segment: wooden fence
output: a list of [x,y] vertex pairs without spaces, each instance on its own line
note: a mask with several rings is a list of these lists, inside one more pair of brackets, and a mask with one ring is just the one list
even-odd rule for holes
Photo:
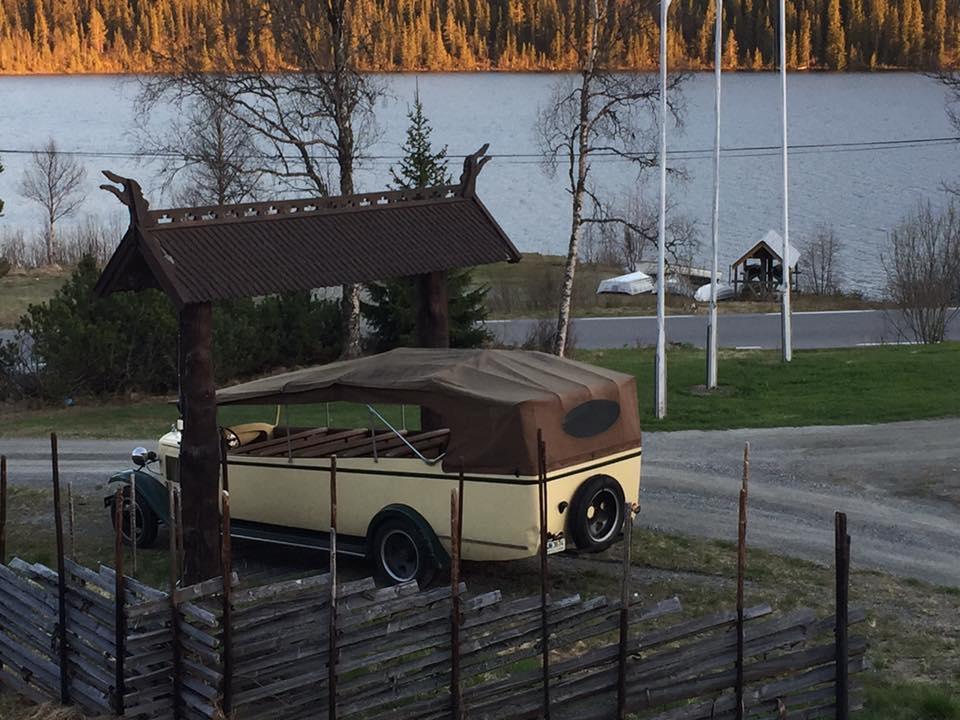
[[[17,559],[0,566],[0,683],[32,700],[74,703],[88,713],[147,719],[206,720],[228,716],[241,720],[354,719],[494,720],[516,718],[605,720],[633,714],[664,720],[774,719],[834,717],[845,720],[861,700],[849,677],[864,669],[865,641],[848,635],[848,627],[864,620],[863,612],[847,610],[849,539],[844,515],[836,514],[837,604],[834,616],[818,618],[810,609],[776,613],[767,605],[748,607],[743,602],[747,484],[746,461],[741,502],[737,607],[695,618],[670,621],[682,608],[676,597],[643,608],[631,605],[630,522],[626,526],[620,598],[561,596],[550,593],[546,554],[541,555],[541,593],[525,598],[504,598],[498,590],[469,596],[459,578],[460,493],[452,495],[451,516],[454,564],[450,586],[422,590],[413,583],[378,589],[371,579],[337,583],[335,563],[329,573],[248,588],[230,571],[229,542],[224,543],[226,583],[220,578],[170,592],[149,587],[123,574],[121,552],[116,553],[119,573],[101,565],[96,571],[69,561],[58,541],[59,572]],[[229,494],[224,496],[225,531],[229,529]]]

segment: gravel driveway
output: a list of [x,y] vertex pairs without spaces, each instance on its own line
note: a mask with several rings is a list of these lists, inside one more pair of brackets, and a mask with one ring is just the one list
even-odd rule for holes
[[[641,524],[668,532],[736,540],[736,510],[744,441],[751,442],[751,476],[748,539],[751,546],[826,563],[833,562],[833,511],[848,512],[854,566],[873,568],[945,585],[960,586],[960,418],[875,425],[654,433],[645,434]],[[61,478],[89,488],[103,483],[110,472],[129,466],[129,450],[138,444],[153,448],[156,440],[61,440]],[[11,484],[45,487],[49,484],[49,441],[45,439],[0,439],[0,452],[7,454]]]

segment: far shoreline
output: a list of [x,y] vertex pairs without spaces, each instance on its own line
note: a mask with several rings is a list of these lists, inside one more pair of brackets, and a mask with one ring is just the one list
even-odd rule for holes
[[[577,74],[578,70],[542,69],[520,70],[490,68],[465,70],[461,69],[435,70],[389,70],[363,71],[363,74],[388,76],[393,75],[474,75],[491,74],[514,75],[568,75]],[[931,75],[939,71],[935,69],[918,69],[898,67],[871,68],[848,70],[833,70],[822,68],[789,69],[787,74],[810,75],[831,75],[840,76],[900,74]],[[159,72],[110,71],[106,72],[92,71],[32,72],[27,71],[21,72],[0,71],[0,79],[11,78],[107,77],[134,77],[166,74]],[[775,74],[780,71],[776,68],[754,69],[750,68],[724,69],[725,74],[743,74],[750,75]],[[713,68],[680,68],[675,71],[694,75],[713,74]],[[645,69],[624,69],[613,71],[624,73],[651,74],[658,71],[657,66]]]

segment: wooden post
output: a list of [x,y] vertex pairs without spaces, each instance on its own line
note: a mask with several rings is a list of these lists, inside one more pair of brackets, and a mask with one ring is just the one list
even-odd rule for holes
[[835,703],[837,720],[849,720],[848,670],[848,601],[850,550],[850,538],[847,532],[847,518],[845,513],[837,512],[835,518],[836,598],[835,655],[836,678],[835,683]]
[[547,469],[545,444],[542,438],[542,430],[538,429],[539,501],[540,549],[541,603],[542,682],[543,698],[543,714],[544,720],[550,720],[549,659],[549,638],[548,607],[549,581],[547,551]]
[[208,302],[187,304],[180,310],[180,328],[182,336],[184,361],[182,384],[184,429],[182,434],[179,461],[183,507],[184,559],[182,571],[185,584],[193,584],[220,575],[219,540],[219,433],[217,428],[212,349],[212,305]]
[[6,564],[6,528],[7,506],[7,459],[5,455],[0,455],[0,565]]
[[58,635],[60,675],[60,685],[61,703],[66,705],[70,703],[67,636],[66,627],[67,620],[66,607],[66,580],[64,556],[64,543],[58,457],[58,441],[56,433],[51,433],[52,473],[58,580]]
[[133,578],[137,572],[137,506],[136,483],[136,473],[131,471],[130,480],[130,494],[129,523],[131,543],[131,553]]
[[[415,280],[417,298],[416,339],[418,346],[429,348],[449,348],[449,317],[447,289],[447,275],[445,271],[416,275]],[[421,430],[428,431],[443,428],[443,419],[429,408],[421,407]]]
[[617,712],[617,720],[626,720],[626,677],[629,634],[629,612],[631,597],[630,587],[633,510],[632,504],[626,501],[624,505],[625,519],[624,530],[622,576],[619,639]]
[[[178,566],[177,533],[171,529],[169,541],[169,598],[171,617],[171,637],[173,660],[172,697],[172,708],[174,720],[181,720],[181,676],[182,672],[180,630],[180,620],[177,596],[177,585],[179,573]],[[177,522],[176,505],[173,482],[168,480],[168,499],[170,516]]]
[[743,720],[745,713],[743,696],[744,687],[744,593],[746,558],[746,543],[747,509],[749,470],[749,442],[744,445],[742,484],[739,495],[738,545],[737,566],[737,647],[736,670],[736,720]]
[[[222,493],[221,548],[221,565],[223,573],[222,608],[223,660],[222,711],[224,716],[229,718],[232,711],[233,650],[232,625],[232,602],[231,598],[232,588],[232,554],[231,531],[230,496],[229,491],[225,489]],[[224,454],[224,472],[226,469],[226,458]]]
[[328,620],[328,720],[336,720],[337,714],[337,656],[338,650],[337,627],[337,476],[337,457],[331,455],[330,480],[330,588]]
[[463,699],[461,679],[460,638],[461,610],[459,584],[460,586],[460,568],[462,537],[462,505],[463,471],[461,466],[459,482],[459,492],[455,490],[451,491],[451,569],[450,573],[451,591],[451,672],[450,687],[452,716],[453,720],[460,720],[463,716]]
[[115,600],[115,663],[114,710],[116,715],[120,716],[124,714],[126,622],[125,613],[125,591],[123,553],[123,534],[122,530],[123,516],[123,488],[117,488],[114,498],[114,518],[115,536],[114,540]]
[[67,481],[67,497],[68,513],[67,517],[68,525],[69,551],[71,559],[76,560],[75,520],[75,510],[72,486],[72,481]]
[[449,328],[447,282],[447,273],[442,271],[416,275],[417,295],[417,320],[416,324],[417,344],[422,347],[441,348],[449,347]]

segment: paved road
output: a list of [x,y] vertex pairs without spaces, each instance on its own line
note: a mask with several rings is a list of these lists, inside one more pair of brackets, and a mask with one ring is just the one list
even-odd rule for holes
[[[898,314],[876,310],[830,311],[793,313],[794,348],[801,349],[844,347],[900,342],[906,339],[897,327]],[[657,332],[655,316],[580,318],[573,323],[576,346],[585,349],[612,348],[655,345]],[[720,346],[730,348],[775,349],[780,347],[780,314],[721,314],[718,321]],[[667,317],[666,330],[668,342],[692,344],[704,348],[706,340],[706,315],[675,315]],[[528,319],[487,321],[487,326],[502,344],[521,345],[539,321]],[[948,337],[960,341],[960,314],[949,325]]]
[[[749,536],[750,545],[829,564],[832,560],[834,510],[848,512],[855,566],[880,569],[945,585],[960,586],[960,521],[960,418],[863,426],[796,428],[699,432],[647,433],[645,439],[641,523],[670,532],[733,540],[736,536],[736,514],[743,442],[750,440],[752,449]],[[109,471],[128,466],[128,452],[139,443],[151,448],[154,440],[94,441],[61,440],[61,476],[91,488],[103,483]],[[0,440],[0,452],[8,454],[11,484],[43,487],[49,483],[49,446],[46,440]]]

